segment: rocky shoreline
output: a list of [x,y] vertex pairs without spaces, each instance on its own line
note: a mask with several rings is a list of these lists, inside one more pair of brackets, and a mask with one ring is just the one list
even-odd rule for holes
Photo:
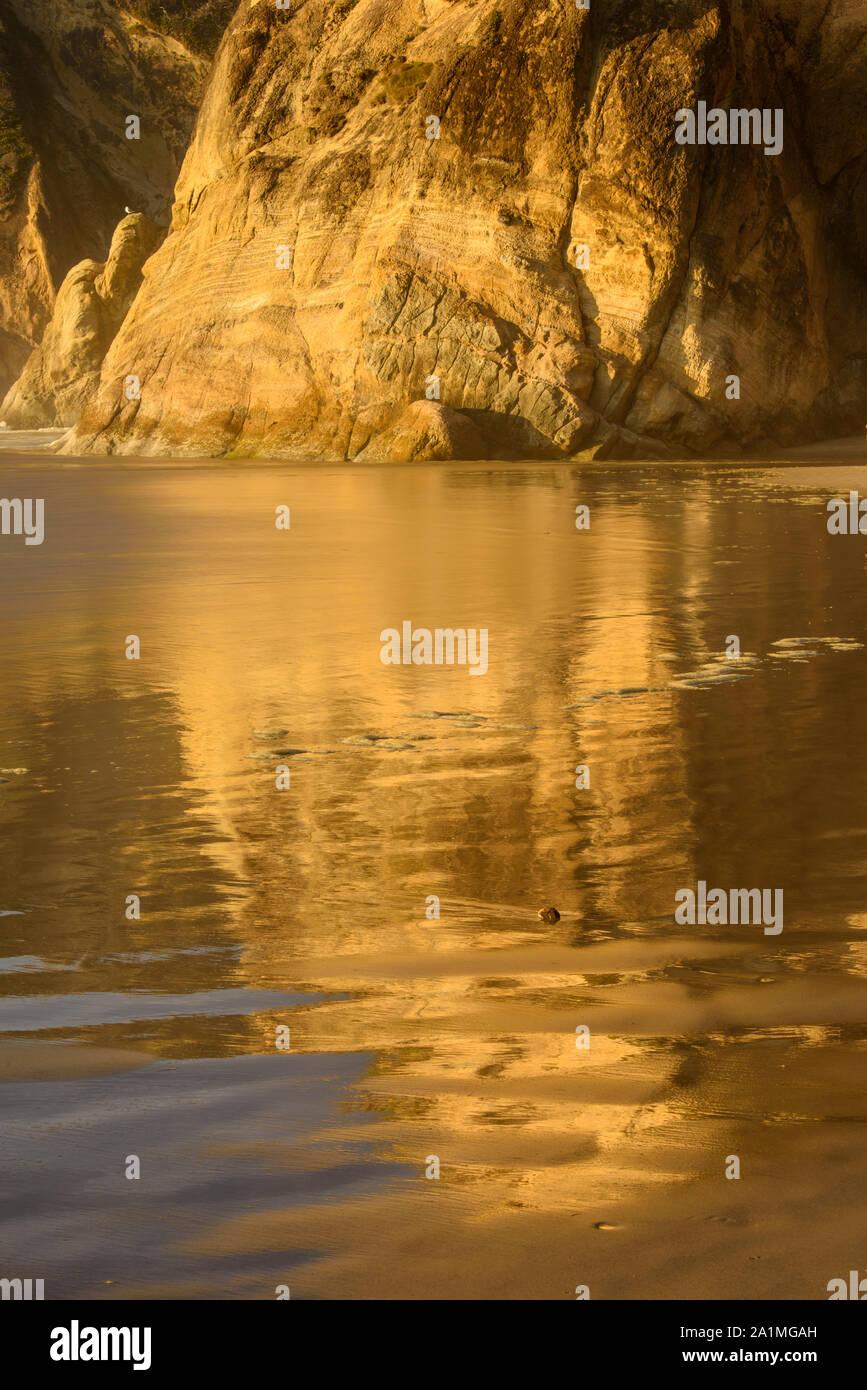
[[[714,458],[774,453],[862,429],[867,378],[867,124],[861,97],[867,77],[864,17],[814,1],[764,0],[748,12],[732,1],[680,0],[675,6],[619,0],[583,11],[554,0],[429,0],[420,11],[414,0],[310,0],[285,12],[264,0],[242,0],[228,24],[213,61],[154,28],[146,15],[116,22],[114,46],[158,58],[161,99],[140,112],[140,140],[124,138],[123,122],[95,156],[107,169],[121,154],[129,177],[161,179],[135,224],[123,217],[106,245],[107,207],[98,206],[103,252],[58,274],[29,333],[34,348],[0,410],[10,426],[73,425],[64,453],[346,461]],[[713,144],[703,125],[698,144],[683,143],[681,123],[694,106],[748,133],[751,114],[776,113],[773,143]],[[167,109],[185,83],[198,117],[172,194],[182,135],[172,135],[172,158],[154,153],[181,118]],[[13,200],[19,228],[34,177],[50,179],[44,158]],[[70,42],[79,6],[67,0],[59,10]],[[123,265],[112,293],[102,293],[121,244]],[[4,0],[20,27],[28,22],[21,0]]]

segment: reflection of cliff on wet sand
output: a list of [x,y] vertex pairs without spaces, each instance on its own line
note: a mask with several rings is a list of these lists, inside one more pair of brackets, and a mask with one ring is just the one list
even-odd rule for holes
[[[37,959],[9,979],[43,1008],[43,1036],[151,1054],[157,1065],[132,1072],[127,1094],[160,1113],[177,1211],[148,1270],[125,1264],[110,1294],[165,1290],[269,1298],[283,1262],[295,1296],[570,1296],[584,1282],[595,1296],[822,1297],[828,1279],[848,1269],[862,1104],[863,820],[855,790],[864,777],[863,648],[780,641],[864,633],[863,552],[829,540],[821,509],[838,480],[817,470],[762,472],[451,468],[44,471],[48,508],[74,519],[30,574],[21,610],[2,619],[16,677],[4,694],[4,761],[30,770],[0,795],[12,890],[4,956]],[[674,892],[697,881],[785,889],[786,931],[674,926]],[[382,666],[379,632],[402,622],[488,627],[490,672]],[[139,1010],[101,1011],[84,997],[135,985]],[[120,1149],[132,1117],[122,1109],[100,1119]],[[79,1027],[51,1008],[59,995],[82,999]],[[90,1222],[95,1270],[114,1236]],[[748,660],[722,665],[726,636],[736,633]],[[292,1053],[275,1056],[275,1028],[291,1022]],[[142,920],[124,920],[124,895],[141,890]],[[173,1085],[186,1100],[178,1117],[156,1100]],[[122,660],[126,633],[142,637],[142,661]],[[576,502],[591,504],[591,531],[574,531]],[[275,531],[274,507],[292,505],[292,532]],[[170,1200],[141,1191],[142,1221]],[[741,1181],[724,1179],[727,1155],[741,1156]],[[555,927],[535,915],[549,901],[563,913]],[[168,1019],[147,998],[177,995]],[[275,790],[277,765],[291,767],[291,788]],[[429,1154],[441,1159],[440,1180],[423,1177]],[[574,787],[579,763],[591,769],[590,789]],[[590,1050],[575,1048],[578,1026],[590,1027]]]
[[[851,1212],[859,1191],[867,1054],[858,1039],[864,991],[837,979],[819,993],[807,977],[762,984],[773,953],[760,951],[745,972],[739,943],[707,944],[676,940],[587,946],[575,974],[575,952],[542,947],[436,957],[434,962],[357,961],[316,965],[309,975],[332,988],[361,988],[360,996],[305,1018],[305,1046],[353,1049],[375,1035],[382,1043],[360,1091],[359,1119],[377,1113],[376,1144],[410,1171],[398,1194],[369,1194],[347,1203],[238,1216],[184,1249],[204,1256],[285,1250],[287,1244],[320,1250],[327,1258],[294,1274],[297,1295],[415,1297],[564,1297],[579,1282],[589,1282],[596,1297],[818,1297],[851,1248]],[[291,1162],[291,1154],[242,1144],[240,1149],[270,1165]],[[724,1180],[728,1155],[739,1154],[745,1169],[740,1183]],[[591,1026],[591,1050],[575,1049],[574,1019]],[[440,1182],[425,1180],[424,1169],[432,1153],[443,1163]]]

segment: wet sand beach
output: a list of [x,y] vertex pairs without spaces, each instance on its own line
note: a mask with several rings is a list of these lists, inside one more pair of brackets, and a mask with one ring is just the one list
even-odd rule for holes
[[[81,462],[29,454],[0,454],[0,494],[45,498],[45,544],[4,536],[0,554],[0,1074],[4,1267],[46,1281],[46,1298],[271,1298],[282,1283],[298,1298],[573,1298],[580,1284],[595,1298],[827,1298],[827,1281],[858,1267],[867,1099],[866,537],[828,535],[826,502],[867,484],[856,456],[734,466],[437,465],[386,467]],[[488,629],[488,668],[382,665],[380,632],[403,623]],[[675,893],[697,885],[784,890],[784,927],[676,922]],[[291,506],[291,531],[274,528],[276,507]],[[590,530],[575,530],[577,505],[590,506]],[[129,634],[140,637],[140,660],[125,659]],[[130,1154],[140,1158],[141,1178],[124,1176]]]

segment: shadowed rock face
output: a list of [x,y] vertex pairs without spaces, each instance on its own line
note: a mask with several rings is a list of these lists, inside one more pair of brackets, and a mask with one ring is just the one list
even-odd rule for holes
[[[479,436],[491,456],[618,456],[789,442],[862,428],[867,349],[867,15],[841,0],[761,0],[748,8],[732,0],[609,0],[585,13],[559,0],[342,0],[301,0],[286,14],[268,0],[244,0],[220,48],[176,190],[172,227],[104,363],[101,381],[66,452],[274,455],[329,458],[392,458],[408,438],[406,457],[439,457]],[[674,140],[675,112],[703,100],[710,106],[784,109],[784,149],[772,158],[759,146],[680,146]],[[133,372],[142,382],[141,401],[126,402],[122,383]],[[726,399],[726,377],[740,377],[740,399]],[[424,138],[429,115],[440,119],[439,139]],[[440,400],[407,410],[424,399],[438,377]]]
[[483,436],[466,414],[454,411],[438,402],[422,400],[410,403],[396,418],[390,427],[376,436],[363,453],[368,461],[399,462],[484,459],[487,455],[487,445]]
[[70,270],[58,293],[54,313],[40,346],[32,352],[18,381],[10,390],[0,408],[0,415],[9,427],[21,429],[74,426],[98,383],[102,362],[141,283],[143,263],[159,244],[166,232],[141,213],[125,217],[115,232],[106,264],[87,260]]
[[[189,33],[177,32],[177,0],[155,6],[152,18],[145,0],[0,0],[0,392],[5,393],[42,335],[52,314],[56,292],[70,268],[87,257],[103,262],[125,205],[168,224],[174,184],[189,142],[207,71],[220,33],[235,7],[234,0],[215,0],[185,7],[198,15],[198,27],[188,24]],[[141,116],[141,141],[126,140],[126,115]]]

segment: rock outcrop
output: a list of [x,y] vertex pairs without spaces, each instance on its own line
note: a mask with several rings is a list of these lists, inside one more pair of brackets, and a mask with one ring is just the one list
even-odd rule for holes
[[159,244],[166,232],[141,213],[125,216],[115,232],[107,262],[84,261],[70,271],[58,292],[54,312],[39,348],[34,349],[21,375],[0,406],[0,416],[10,428],[21,429],[73,426],[97,387],[103,359],[118,331],[142,281],[142,266]]
[[[213,54],[236,4],[234,0],[210,0],[197,4],[173,0],[0,0],[0,394],[5,394],[43,334],[53,311],[56,291],[72,266],[87,258],[104,261],[114,229],[128,206],[168,225],[174,185],[187,148]],[[126,139],[126,115],[140,116],[141,140]]]
[[467,416],[434,401],[422,400],[412,402],[400,413],[389,428],[377,436],[364,452],[365,459],[371,461],[400,462],[484,459],[487,455],[487,445],[480,431]]
[[[327,459],[393,457],[403,438],[408,458],[464,448],[474,429],[491,456],[640,456],[789,443],[863,428],[867,354],[867,20],[862,8],[834,0],[593,0],[588,13],[567,0],[303,0],[280,12],[271,0],[243,0],[220,46],[176,190],[172,226],[104,362],[100,385],[65,452],[263,455]],[[723,108],[783,109],[783,151],[768,156],[760,145],[678,145],[675,113],[701,101]],[[141,399],[127,402],[122,385],[130,373],[142,380]]]

